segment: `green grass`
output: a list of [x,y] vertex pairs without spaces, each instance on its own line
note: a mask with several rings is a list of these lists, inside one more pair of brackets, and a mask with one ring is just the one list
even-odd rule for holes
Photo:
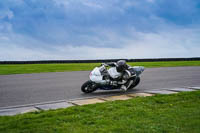
[[[74,71],[81,71],[92,70],[95,66],[99,66],[101,64],[99,63],[68,63],[64,64],[29,64],[7,65],[0,65],[0,75],[17,74],[32,73],[51,72],[55,72]],[[135,62],[127,63],[133,66],[137,66],[152,67],[168,67],[187,66],[200,66],[200,61],[172,61],[166,62],[162,61],[164,62]]]
[[185,92],[176,94],[168,95],[158,95],[151,97],[147,97],[143,98],[139,97],[135,98],[125,101],[117,101],[111,102],[101,103],[90,105],[70,107],[70,108],[54,110],[31,113],[13,116],[6,116],[0,117],[0,132],[4,132],[8,133],[11,132],[16,133],[20,132],[25,133],[52,133],[56,132],[60,133],[64,132],[69,133],[94,133],[98,132],[111,133],[127,133],[134,132],[163,133],[174,132],[181,133],[200,133],[200,91],[196,91],[194,92]]

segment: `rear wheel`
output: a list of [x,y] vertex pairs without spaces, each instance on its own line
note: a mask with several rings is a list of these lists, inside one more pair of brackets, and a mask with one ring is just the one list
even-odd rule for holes
[[95,83],[89,80],[90,81],[86,81],[81,87],[82,92],[86,93],[90,93],[95,91],[96,89],[97,91],[97,87]]
[[140,77],[138,77],[134,80],[136,81],[133,81],[133,82],[128,89],[132,89],[137,86],[140,82]]

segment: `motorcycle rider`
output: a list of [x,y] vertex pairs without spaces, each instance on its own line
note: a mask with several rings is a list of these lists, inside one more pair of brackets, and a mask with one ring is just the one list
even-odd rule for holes
[[[105,63],[101,64],[105,66],[109,66],[112,68],[108,69],[108,70],[105,75],[108,76],[109,76],[114,79],[115,79],[119,78],[123,75],[124,71],[128,69],[129,65],[127,65],[125,60],[120,60],[115,63],[116,62]],[[114,81],[107,79],[107,83],[111,85],[117,85],[117,81]],[[125,91],[127,90],[127,87],[123,84],[122,83],[121,88],[124,92]]]

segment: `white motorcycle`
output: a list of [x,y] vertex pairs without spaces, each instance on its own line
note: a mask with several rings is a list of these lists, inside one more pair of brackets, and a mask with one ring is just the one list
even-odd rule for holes
[[90,93],[95,91],[98,90],[108,90],[121,89],[121,86],[124,84],[127,89],[131,89],[137,86],[140,82],[140,74],[144,71],[144,67],[140,66],[135,66],[133,67],[129,66],[127,70],[126,70],[122,73],[117,73],[115,69],[115,67],[109,67],[105,64],[100,65],[102,66],[96,67],[91,71],[91,72],[89,76],[90,80],[86,81],[81,87],[82,92],[86,93]]

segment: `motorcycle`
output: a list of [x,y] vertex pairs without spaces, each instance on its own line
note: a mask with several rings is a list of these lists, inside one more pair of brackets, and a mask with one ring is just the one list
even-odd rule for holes
[[[127,90],[136,87],[140,82],[140,76],[143,71],[144,71],[144,67],[142,66],[133,66],[135,67],[129,66],[128,69],[123,72],[121,76],[115,77],[117,75],[113,75],[112,73],[112,69],[114,69],[114,67],[110,67],[105,64],[100,65],[102,66],[96,67],[90,72],[89,79],[91,80],[86,81],[81,87],[82,92],[87,93],[91,93],[97,90],[108,90],[121,89],[121,86],[124,85],[126,86]],[[111,83],[110,84],[106,84],[107,81]]]

